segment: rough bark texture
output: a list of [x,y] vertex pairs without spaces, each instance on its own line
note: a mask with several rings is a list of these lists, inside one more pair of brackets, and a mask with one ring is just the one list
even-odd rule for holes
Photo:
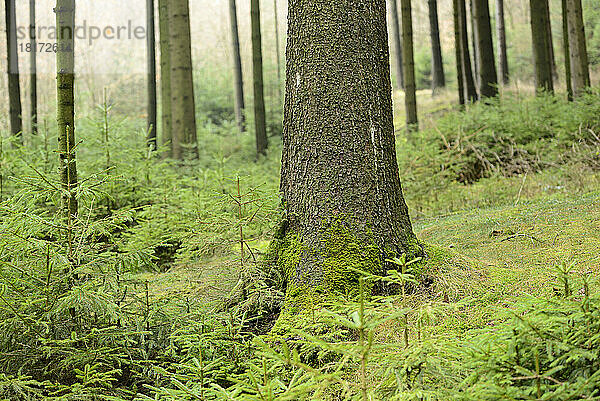
[[479,56],[479,75],[480,93],[481,97],[492,97],[496,96],[498,92],[497,85],[498,82],[494,54],[488,0],[474,0],[473,3],[476,22],[476,26],[478,45],[477,47]]
[[244,111],[245,107],[244,100],[243,77],[240,50],[238,24],[236,0],[229,0],[230,27],[232,48],[233,66],[235,113],[237,125],[240,132],[245,132],[245,118]]
[[405,83],[405,106],[407,131],[412,131],[418,129],[418,122],[416,96],[416,87],[414,58],[413,39],[411,0],[401,0],[402,28],[403,67]]
[[557,68],[555,58],[552,30],[550,12],[550,4],[548,0],[547,0],[545,4],[545,10],[544,8],[545,16],[545,26],[547,37],[547,41],[548,51],[550,56],[550,60],[551,68],[553,79],[557,79],[558,77]]
[[156,135],[157,127],[157,107],[156,96],[157,92],[156,81],[156,65],[155,42],[155,23],[154,0],[146,0],[147,24],[147,115],[147,129],[148,137],[147,135],[148,146],[155,150],[157,146]]
[[533,49],[533,54],[535,70],[535,81],[537,89],[548,91],[553,91],[553,83],[552,70],[549,40],[546,27],[549,22],[545,11],[547,7],[548,0],[530,0],[530,6],[531,26]]
[[[37,134],[38,117],[37,102],[37,51],[31,51],[29,57],[30,55],[30,112],[31,132],[33,135]],[[36,21],[35,23],[36,15],[35,0],[30,0],[29,6],[30,16],[30,43],[31,49],[37,49],[36,32]]]
[[586,88],[590,86],[590,80],[586,42],[585,31],[583,21],[581,0],[567,0],[567,18],[569,34],[570,59],[572,80],[572,85],[574,96],[578,96],[582,94]]
[[399,88],[404,89],[404,82],[403,61],[402,48],[401,33],[399,19],[399,13],[397,3],[398,0],[390,0],[390,12],[391,16],[392,36],[394,45],[395,53],[394,63],[396,74],[396,78],[397,84]]
[[458,0],[453,0],[453,13],[454,35],[455,60],[456,66],[459,101],[460,106],[465,104],[464,79],[463,75],[462,56],[462,44],[461,37],[460,24],[459,9]]
[[159,42],[160,48],[160,76],[161,98],[161,110],[162,144],[166,149],[164,156],[169,157],[173,157],[172,129],[171,100],[170,63],[169,35],[168,6],[169,0],[158,0],[159,12],[159,32],[160,38]]
[[22,113],[20,93],[19,72],[18,54],[17,50],[16,17],[15,0],[5,0],[5,15],[6,29],[7,51],[8,81],[9,112],[10,120],[10,125],[11,135],[20,136],[22,142]]
[[413,231],[402,193],[395,151],[385,0],[289,0],[286,98],[284,120],[281,189],[287,218],[284,233],[286,247],[281,253],[288,280],[288,297],[293,297],[292,288],[343,292],[357,287],[356,276],[351,267],[382,273],[384,257],[405,252],[411,256],[422,252]]
[[261,34],[260,11],[260,0],[251,0],[251,20],[252,42],[253,68],[254,107],[256,145],[258,155],[264,155],[268,146],[268,142],[266,130],[266,118],[264,98],[263,64],[262,57],[262,43]]
[[274,18],[275,43],[276,58],[277,72],[277,85],[279,105],[281,104],[283,97],[282,91],[281,68],[280,42],[279,35],[279,24],[278,5],[277,0],[273,0]]
[[506,85],[509,83],[509,73],[506,38],[505,20],[504,11],[504,0],[496,0],[496,29],[497,39],[499,76],[503,84]]
[[567,15],[567,0],[561,0],[562,21],[563,49],[565,69],[565,80],[567,92],[567,97],[569,101],[573,101],[573,92],[571,74],[570,54],[569,37],[569,33]]
[[75,146],[74,97],[74,38],[75,14],[75,0],[57,0],[55,10],[56,15],[57,37],[58,50],[56,54],[57,82],[57,117],[60,170],[61,182],[63,190],[62,205],[64,214],[71,218],[77,216],[78,204],[75,194],[77,183],[77,173],[75,153],[73,150]]
[[437,4],[437,0],[428,0],[428,5],[432,51],[432,89],[435,93],[436,89],[445,87],[445,79],[443,61],[440,40],[439,26]]
[[198,153],[195,111],[193,76],[191,50],[189,7],[188,0],[169,0],[168,10],[169,14],[169,34],[170,56],[171,107],[173,142],[173,157],[180,160],[198,158]]
[[457,0],[457,5],[458,5],[461,40],[462,55],[461,59],[463,75],[463,79],[465,92],[465,99],[470,102],[474,102],[478,100],[478,94],[476,88],[473,71],[471,65],[471,58],[469,50],[467,23],[467,16],[465,0]]
[[474,79],[476,86],[476,90],[480,89],[479,88],[480,82],[480,75],[479,68],[480,62],[479,47],[479,41],[477,35],[476,19],[475,16],[473,0],[469,0],[469,9],[471,32],[471,39],[473,51],[473,69]]

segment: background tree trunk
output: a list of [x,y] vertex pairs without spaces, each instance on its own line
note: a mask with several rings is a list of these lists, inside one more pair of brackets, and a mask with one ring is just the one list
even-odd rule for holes
[[454,39],[455,57],[457,76],[458,93],[459,97],[459,104],[464,106],[465,102],[465,87],[463,74],[462,55],[463,49],[462,51],[461,29],[460,25],[459,8],[458,0],[453,0],[453,12],[454,34]]
[[461,39],[462,58],[461,59],[463,74],[463,80],[465,87],[465,99],[471,102],[474,102],[478,100],[478,95],[475,83],[473,71],[471,67],[471,57],[469,51],[469,45],[468,38],[466,5],[465,0],[457,0],[459,12],[459,16]]
[[169,0],[169,35],[171,74],[170,72],[171,90],[172,130],[173,134],[173,157],[180,160],[198,158],[198,152],[195,111],[193,76],[191,49],[189,7],[188,0]]
[[480,93],[481,97],[492,97],[496,96],[498,92],[497,84],[498,82],[494,54],[488,0],[473,0],[476,23],[476,27],[478,43],[479,65],[479,71]]
[[233,65],[234,88],[235,106],[235,113],[237,125],[240,132],[245,132],[245,118],[244,111],[245,107],[244,100],[243,77],[240,50],[236,0],[229,0],[229,6],[231,38],[232,43]]
[[15,0],[5,0],[5,16],[6,28],[7,50],[8,90],[9,104],[10,128],[11,134],[15,136],[19,136],[22,143],[22,113],[20,92],[19,71],[17,44],[17,36],[16,17]]
[[161,107],[162,145],[168,149],[165,152],[164,156],[169,157],[173,157],[173,150],[171,94],[170,70],[171,66],[170,60],[169,37],[169,19],[168,6],[169,0],[158,0],[159,9],[160,59],[160,67]]
[[262,52],[261,26],[260,21],[260,0],[251,0],[251,20],[252,42],[253,68],[254,104],[255,130],[257,155],[266,154],[266,150],[268,146],[268,142],[266,130],[266,121],[264,97],[263,71]]
[[148,144],[154,151],[157,147],[157,132],[157,107],[156,96],[157,92],[156,81],[156,65],[155,42],[155,23],[154,0],[146,0],[147,24],[147,97],[147,112],[148,116],[147,127],[147,140]]
[[[289,298],[293,289],[336,291],[349,291],[357,289],[357,275],[351,268],[382,273],[384,258],[403,253],[412,256],[422,252],[413,231],[401,188],[395,150],[385,0],[370,0],[346,2],[319,0],[316,8],[314,0],[289,0],[286,101],[284,120],[281,190],[287,214],[286,234],[288,249],[280,253],[294,256],[289,265],[287,294]],[[294,255],[291,243],[294,238],[301,239],[302,245]]]
[[499,76],[503,84],[506,85],[509,83],[509,73],[506,38],[505,20],[504,11],[504,0],[496,0],[496,28],[497,38],[498,56]]
[[547,19],[547,15],[545,11],[547,7],[548,0],[530,0],[530,6],[531,26],[535,72],[535,78],[536,88],[548,91],[553,91],[553,83],[552,70],[549,40],[546,27],[548,23]]
[[418,122],[416,96],[416,87],[414,57],[411,0],[401,0],[402,26],[403,69],[405,84],[405,97],[406,125],[409,132],[418,129]]
[[471,31],[471,37],[473,52],[473,71],[476,90],[479,90],[480,82],[480,67],[479,42],[477,35],[476,20],[474,12],[474,7],[473,0],[469,0],[470,21]]
[[583,21],[581,0],[567,0],[567,17],[569,36],[570,59],[572,80],[572,85],[574,96],[578,96],[582,94],[586,88],[590,86],[590,80],[587,51],[585,32]]
[[545,15],[545,27],[547,36],[547,40],[548,52],[550,56],[550,63],[552,74],[553,80],[558,78],[557,68],[555,58],[551,20],[550,11],[550,4],[548,0],[545,0],[545,10],[544,8]]
[[567,93],[567,97],[569,101],[573,101],[573,93],[571,73],[570,57],[569,34],[567,15],[567,0],[561,0],[562,21],[563,49],[565,69],[565,80]]
[[32,135],[37,134],[38,117],[37,102],[37,58],[36,23],[36,7],[35,0],[30,0],[29,6],[30,16],[30,42],[31,50],[29,54],[30,58],[30,113],[31,131]]
[[75,0],[57,0],[55,10],[56,16],[57,38],[58,51],[56,53],[57,83],[57,119],[61,184],[63,188],[62,205],[65,216],[72,218],[77,216],[78,204],[75,192],[78,183],[75,153],[72,149],[76,146],[75,137],[74,106],[74,38],[75,16]]
[[435,93],[436,89],[445,87],[445,79],[442,54],[440,40],[437,4],[437,0],[428,0],[428,5],[432,51],[432,89]]
[[397,0],[389,0],[390,5],[390,9],[393,41],[396,54],[395,53],[394,63],[396,74],[396,78],[397,84],[400,89],[404,89],[404,82],[403,61],[402,48],[401,33],[399,19],[399,13],[397,5]]
[[279,33],[279,26],[278,5],[277,0],[273,0],[274,16],[275,43],[276,54],[277,76],[277,90],[278,96],[279,106],[281,106],[283,97],[282,92],[281,66],[280,44]]

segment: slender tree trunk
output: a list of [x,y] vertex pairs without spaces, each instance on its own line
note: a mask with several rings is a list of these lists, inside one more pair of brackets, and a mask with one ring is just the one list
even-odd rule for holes
[[148,116],[147,127],[147,138],[148,146],[154,150],[157,148],[157,105],[156,98],[157,94],[156,75],[155,33],[155,23],[154,0],[146,0],[147,24],[147,103],[147,112]]
[[463,79],[465,92],[465,99],[470,102],[474,102],[478,100],[478,95],[475,83],[473,71],[471,67],[471,57],[469,52],[469,48],[467,24],[467,16],[465,0],[458,0],[459,17],[461,38],[461,43],[462,55],[461,59],[463,75]]
[[536,88],[550,92],[553,91],[553,82],[550,50],[549,40],[546,27],[548,23],[546,11],[548,0],[530,0],[531,30],[532,34],[533,52],[535,71],[535,76]]
[[385,0],[373,0],[343,2],[324,0],[307,0],[290,0],[288,21],[287,76],[282,162],[281,187],[287,218],[279,242],[279,264],[286,268],[288,316],[294,317],[294,307],[300,313],[303,304],[296,301],[304,294],[357,293],[359,276],[353,269],[383,273],[386,258],[404,253],[409,257],[424,254],[413,232],[406,204],[403,198],[395,152]]
[[169,14],[169,29],[170,61],[171,101],[173,144],[173,158],[181,160],[198,158],[198,150],[196,126],[194,92],[190,29],[189,8],[188,0],[169,0],[168,10]]
[[436,89],[445,87],[445,78],[440,40],[438,16],[437,5],[437,0],[428,0],[429,17],[430,25],[430,32],[432,48],[432,65],[433,69],[432,80],[432,88],[435,93]]
[[463,76],[462,53],[462,46],[461,33],[459,13],[459,9],[458,0],[453,0],[453,13],[454,35],[455,60],[456,64],[457,78],[459,101],[460,106],[465,104],[465,86]]
[[16,17],[15,0],[5,0],[5,15],[6,29],[7,49],[8,83],[9,110],[10,120],[10,130],[12,135],[20,137],[21,142],[23,141],[22,134],[22,113],[20,92],[19,69],[17,45],[17,36]]
[[235,104],[235,113],[237,125],[240,132],[245,132],[245,116],[244,111],[245,107],[244,100],[243,77],[240,50],[236,0],[229,0],[229,6],[231,38],[232,43],[233,65],[234,90]]
[[563,45],[563,49],[565,68],[565,79],[567,94],[568,101],[573,101],[573,93],[571,73],[570,57],[569,34],[567,15],[567,0],[561,0],[562,22]]
[[505,20],[504,11],[504,0],[496,0],[496,32],[497,36],[499,76],[503,84],[506,85],[509,83],[509,73],[506,38]]
[[75,0],[57,0],[55,10],[56,16],[57,38],[56,66],[57,70],[57,118],[60,168],[61,183],[63,188],[62,205],[64,215],[71,219],[77,216],[78,210],[78,202],[75,194],[78,182],[74,148],[76,144],[74,113],[74,38],[75,16]]
[[401,33],[399,19],[399,14],[397,4],[397,0],[389,0],[390,5],[390,9],[392,30],[392,34],[395,51],[394,65],[395,67],[397,84],[400,89],[404,89],[404,82],[403,61],[402,48]]
[[283,96],[282,91],[281,68],[280,42],[279,35],[279,21],[277,0],[273,0],[274,16],[275,43],[276,52],[277,74],[277,84],[279,100],[279,104],[281,107]]
[[573,95],[577,96],[581,95],[590,85],[590,80],[586,40],[582,12],[582,7],[581,0],[567,0],[567,18],[569,34],[570,61],[571,67]]
[[171,65],[170,61],[169,36],[169,19],[168,6],[169,0],[158,0],[159,10],[160,56],[160,67],[161,109],[162,145],[166,147],[165,157],[173,157],[172,113],[171,102],[171,88],[170,73]]
[[405,98],[406,120],[407,130],[410,132],[418,129],[417,103],[416,100],[416,87],[414,57],[411,0],[401,0],[402,26],[403,69],[405,81]]
[[546,1],[544,10],[545,14],[545,22],[546,20],[545,26],[546,32],[548,39],[547,38],[548,51],[550,56],[550,60],[551,68],[553,79],[558,79],[558,75],[555,57],[552,29],[550,11],[550,5],[549,1]]
[[479,61],[479,73],[480,91],[481,97],[494,97],[498,94],[497,82],[498,84],[492,37],[489,8],[488,0],[474,0],[473,2],[476,21],[476,27],[478,43]]
[[469,0],[470,19],[471,33],[471,37],[473,52],[473,70],[475,85],[477,90],[479,90],[480,82],[480,66],[479,41],[477,35],[476,21],[475,17],[473,0]]
[[37,123],[38,119],[37,100],[37,58],[36,23],[36,4],[35,0],[30,0],[29,8],[30,14],[30,89],[30,111],[31,131],[32,135],[37,134]]
[[262,52],[261,28],[260,19],[260,0],[251,0],[251,20],[252,42],[253,66],[254,108],[256,144],[257,154],[262,155],[266,154],[266,150],[268,146],[268,142],[266,130],[266,121],[264,97],[263,71]]

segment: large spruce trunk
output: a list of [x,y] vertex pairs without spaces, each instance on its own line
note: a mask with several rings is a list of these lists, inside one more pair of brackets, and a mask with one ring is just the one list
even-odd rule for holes
[[235,103],[234,107],[237,125],[240,132],[245,132],[245,118],[244,111],[245,107],[244,100],[243,79],[241,59],[240,51],[239,36],[236,0],[229,0],[229,9],[230,23],[231,41],[232,49],[233,67],[234,99]]
[[405,253],[413,256],[422,252],[412,229],[400,182],[395,149],[385,0],[289,0],[287,73],[281,181],[281,191],[286,214],[286,221],[279,264],[285,266],[288,283],[288,297],[296,289],[346,292],[356,288],[356,275],[352,267],[383,274],[384,258]]
[[480,96],[484,98],[496,96],[498,92],[497,85],[497,74],[494,55],[488,0],[474,0],[473,3],[476,26],[475,25],[476,32],[479,67],[479,76]]
[[22,112],[20,92],[19,71],[17,44],[17,36],[16,17],[15,0],[5,0],[5,18],[6,26],[8,81],[9,112],[10,122],[10,130],[12,135],[20,136],[22,142]]
[[583,21],[581,0],[567,0],[567,19],[569,34],[570,61],[572,85],[574,96],[578,96],[582,94],[586,88],[590,86],[590,79],[585,31]]
[[430,32],[432,51],[432,89],[435,93],[436,89],[445,87],[445,79],[442,54],[441,48],[439,26],[437,4],[437,0],[428,0],[428,10],[430,26]]
[[536,88],[545,91],[553,91],[553,85],[552,68],[549,39],[547,33],[547,15],[546,10],[548,6],[548,0],[530,0],[531,29],[532,35],[533,52],[535,71],[535,78]]

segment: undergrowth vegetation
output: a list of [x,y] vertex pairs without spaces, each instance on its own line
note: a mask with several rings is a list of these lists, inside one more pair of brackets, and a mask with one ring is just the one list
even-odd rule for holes
[[[137,121],[115,117],[106,98],[98,110],[79,120],[77,153],[80,181],[77,191],[80,209],[78,219],[66,222],[59,214],[61,190],[57,175],[56,138],[45,128],[24,147],[3,138],[0,172],[0,400],[234,400],[371,399],[400,400],[594,399],[600,397],[600,305],[597,277],[598,260],[581,256],[597,248],[598,196],[588,194],[600,190],[600,98],[596,91],[572,103],[553,96],[528,97],[506,94],[499,99],[445,114],[408,138],[399,132],[397,150],[405,195],[422,240],[445,246],[430,262],[397,258],[385,278],[362,272],[362,289],[355,298],[344,294],[303,314],[303,327],[275,340],[267,332],[283,300],[281,282],[264,269],[264,255],[281,219],[278,192],[280,144],[275,127],[268,156],[255,160],[251,134],[239,134],[232,123],[220,122],[228,113],[207,116],[198,136],[201,143],[199,161],[179,164],[147,151],[144,132],[135,128]],[[401,289],[395,295],[372,296],[365,290],[378,282]],[[496,208],[468,221],[458,211]],[[232,304],[230,296],[241,290],[252,303]],[[501,246],[516,241],[525,243],[514,256]],[[585,208],[580,215],[559,216],[560,208]],[[572,230],[563,235],[534,231],[549,227]],[[533,206],[540,201],[550,202],[544,214]],[[536,285],[522,281],[527,275],[537,277]],[[568,203],[580,196],[584,206]],[[519,272],[507,264],[521,262]]]

